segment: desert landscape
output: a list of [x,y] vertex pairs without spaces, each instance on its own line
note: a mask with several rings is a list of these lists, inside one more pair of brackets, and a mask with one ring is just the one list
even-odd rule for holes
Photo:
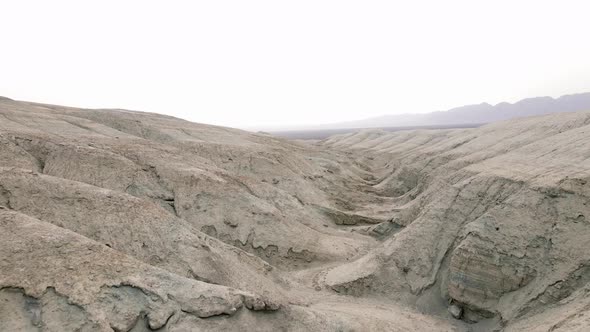
[[338,135],[317,141],[296,141],[229,128],[194,123],[170,116],[117,109],[81,109],[0,98],[0,331],[589,331],[590,314],[590,111],[559,113],[498,122],[475,128],[387,131],[373,129]]

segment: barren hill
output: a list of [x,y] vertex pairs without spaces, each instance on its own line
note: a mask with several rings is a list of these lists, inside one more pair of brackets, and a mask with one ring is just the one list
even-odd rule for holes
[[0,326],[9,331],[207,331],[211,330],[316,331],[586,331],[590,323],[590,255],[590,112],[565,113],[503,122],[472,129],[385,132],[372,130],[333,137],[315,144],[305,144],[233,129],[197,124],[164,115],[118,110],[91,110],[15,101],[0,98]]

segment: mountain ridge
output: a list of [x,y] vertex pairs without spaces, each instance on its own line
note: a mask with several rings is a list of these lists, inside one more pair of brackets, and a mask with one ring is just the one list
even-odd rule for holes
[[590,110],[590,92],[588,93],[570,94],[555,98],[547,96],[526,98],[514,103],[503,102],[493,105],[485,102],[457,107],[444,111],[436,111],[428,113],[414,114],[388,115],[360,120],[326,125],[326,128],[343,127],[369,128],[373,127],[390,126],[442,125],[461,124],[480,124],[515,118],[561,112]]
[[526,98],[513,103],[501,102],[494,105],[486,102],[455,107],[447,110],[422,113],[389,114],[356,120],[307,126],[282,130],[270,130],[271,133],[280,133],[289,138],[288,132],[295,131],[344,130],[348,130],[372,128],[434,126],[471,125],[477,125],[515,118],[554,113],[590,110],[590,92],[586,93],[568,94],[556,98],[545,96]]

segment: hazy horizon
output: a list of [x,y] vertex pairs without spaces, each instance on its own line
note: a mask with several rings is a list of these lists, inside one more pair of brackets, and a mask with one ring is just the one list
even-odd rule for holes
[[242,128],[268,128],[351,121],[384,115],[433,112],[469,104],[511,102],[537,96],[559,96],[590,91],[590,46],[585,41],[590,22],[585,17],[590,5],[584,1],[534,1],[479,3],[464,1],[435,2],[426,1],[398,4],[387,1],[303,1],[295,3],[220,1],[176,1],[161,3],[149,1],[103,2],[88,4],[64,0],[51,2],[21,1],[1,5],[4,15],[0,27],[5,47],[0,55],[0,95],[15,99],[92,108],[121,108],[167,114],[198,122]]

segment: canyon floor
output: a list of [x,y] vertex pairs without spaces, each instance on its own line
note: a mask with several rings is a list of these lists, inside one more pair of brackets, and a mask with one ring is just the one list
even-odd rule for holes
[[335,136],[319,141],[294,141],[233,129],[193,123],[169,116],[116,109],[80,109],[0,98],[0,331],[506,331],[589,331],[590,321],[590,112],[563,113],[494,123],[477,128],[397,131],[368,130]]

